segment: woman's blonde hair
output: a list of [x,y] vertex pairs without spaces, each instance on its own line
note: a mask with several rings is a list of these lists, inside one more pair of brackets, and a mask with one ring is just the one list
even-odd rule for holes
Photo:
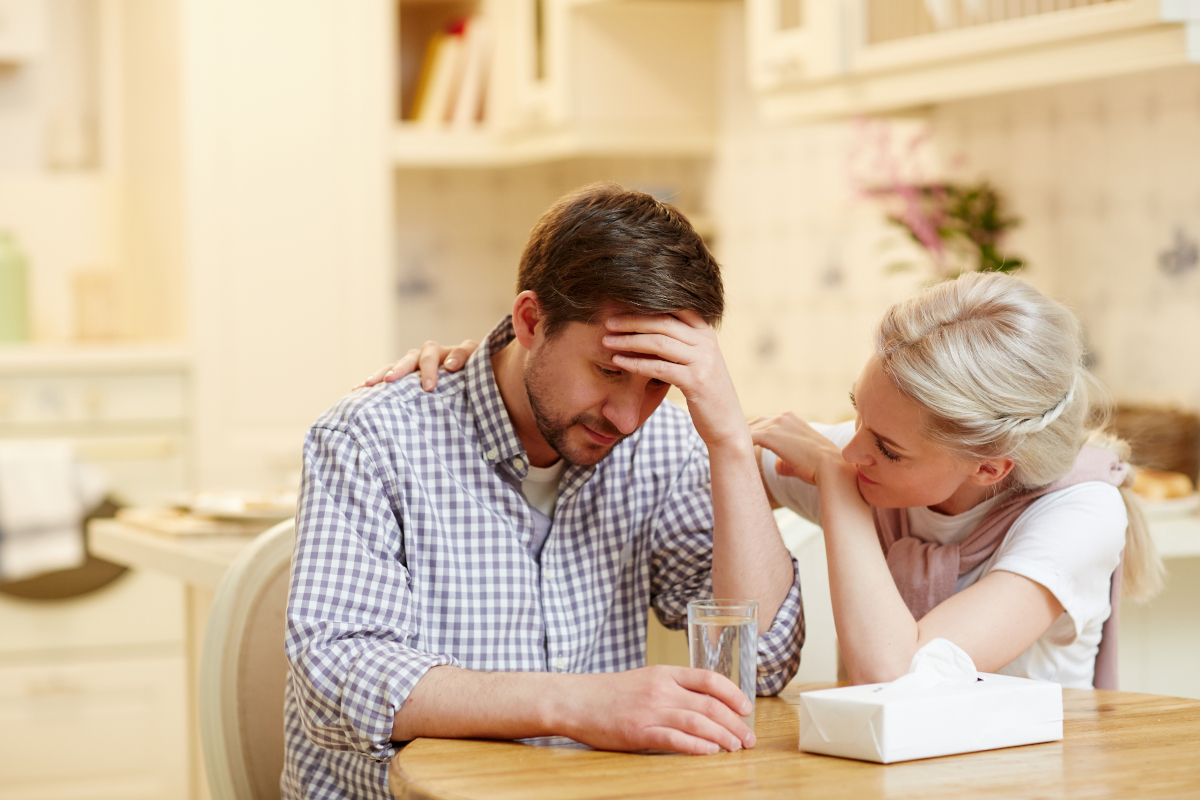
[[[1079,323],[1066,307],[1048,298],[1020,279],[999,273],[971,273],[937,285],[888,309],[880,325],[876,345],[883,369],[900,391],[926,409],[926,436],[957,455],[969,458],[1011,458],[1015,464],[1005,487],[1020,491],[1045,486],[1069,472],[1084,444],[1114,450],[1123,460],[1129,457],[1129,445],[1104,433],[1112,406],[1101,385],[1084,366]],[[1162,588],[1164,572],[1138,501],[1129,488],[1133,475],[1120,490],[1129,516],[1124,559],[1122,595],[1134,600],[1147,600]]]

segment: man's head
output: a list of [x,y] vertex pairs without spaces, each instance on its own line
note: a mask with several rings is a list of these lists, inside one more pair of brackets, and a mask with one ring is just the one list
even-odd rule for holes
[[663,400],[670,386],[622,371],[611,362],[612,351],[602,344],[606,318],[618,313],[669,314],[690,309],[715,326],[725,310],[719,265],[681,212],[647,194],[600,183],[569,194],[548,210],[534,228],[521,260],[513,322],[519,344],[528,351],[525,366],[525,383],[533,416],[541,436],[567,461],[578,464],[596,464],[621,439],[635,431]]

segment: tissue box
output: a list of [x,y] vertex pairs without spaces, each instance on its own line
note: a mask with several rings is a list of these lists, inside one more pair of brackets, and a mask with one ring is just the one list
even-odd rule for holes
[[975,683],[952,682],[921,688],[875,684],[813,691],[801,693],[799,749],[803,751],[887,763],[1059,740],[1063,738],[1062,689],[1058,684],[1001,675],[980,673]]

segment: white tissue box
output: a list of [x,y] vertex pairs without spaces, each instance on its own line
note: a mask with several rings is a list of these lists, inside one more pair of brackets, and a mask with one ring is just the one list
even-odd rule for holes
[[1063,736],[1062,688],[1058,684],[980,672],[975,683],[949,682],[927,687],[916,687],[875,684],[813,691],[801,693],[799,750],[809,752],[886,763],[1061,740]]

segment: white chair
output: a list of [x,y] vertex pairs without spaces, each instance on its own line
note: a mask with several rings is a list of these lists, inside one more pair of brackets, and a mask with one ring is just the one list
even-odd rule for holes
[[295,531],[294,520],[287,520],[260,535],[231,565],[218,587],[209,616],[201,659],[199,679],[199,719],[206,772],[212,797],[224,800],[278,800],[284,756],[284,690],[288,667],[284,651],[285,615]]

